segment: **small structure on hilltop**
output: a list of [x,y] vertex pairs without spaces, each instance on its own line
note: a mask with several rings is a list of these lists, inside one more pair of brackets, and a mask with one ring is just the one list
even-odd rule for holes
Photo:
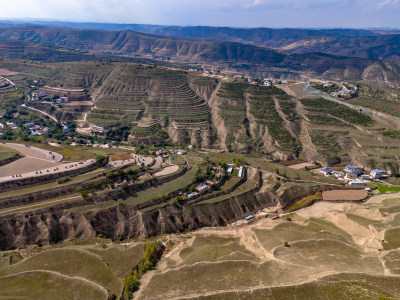
[[177,149],[179,150],[174,150],[174,153],[180,155],[185,155],[187,152],[185,150]]
[[244,218],[247,220],[250,220],[254,218],[254,215],[250,214],[252,215],[250,215]]
[[92,132],[95,133],[103,134],[104,133],[104,129],[103,127],[94,125],[92,129]]
[[240,179],[243,175],[243,167],[242,165],[239,169],[238,176]]

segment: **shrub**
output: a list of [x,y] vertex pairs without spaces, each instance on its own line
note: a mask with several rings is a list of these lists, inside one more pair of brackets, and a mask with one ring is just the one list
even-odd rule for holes
[[105,165],[108,161],[108,157],[103,155],[97,155],[95,159],[97,164],[101,165]]
[[290,247],[289,243],[286,241],[285,241],[283,245],[285,246],[283,247]]
[[142,275],[147,271],[153,268],[156,264],[160,258],[164,250],[164,246],[158,241],[151,242],[147,241],[145,250],[141,260],[134,270],[126,276],[124,283],[124,287],[123,292],[122,299],[126,300],[132,298],[132,293],[139,289],[139,281]]
[[67,176],[62,178],[61,178],[56,181],[58,182],[56,183],[61,184],[71,181],[71,178]]

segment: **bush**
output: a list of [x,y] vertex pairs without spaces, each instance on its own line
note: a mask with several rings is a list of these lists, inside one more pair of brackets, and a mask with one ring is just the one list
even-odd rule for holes
[[61,178],[56,181],[58,182],[56,183],[61,184],[71,181],[71,178],[67,176],[62,178]]
[[283,245],[285,246],[283,247],[290,247],[289,243],[286,241],[285,241]]
[[132,293],[138,290],[140,282],[139,281],[142,275],[147,271],[153,268],[156,264],[160,258],[164,250],[164,246],[160,242],[156,241],[153,242],[147,241],[145,250],[141,260],[134,270],[126,276],[124,283],[124,287],[123,292],[122,299],[126,300],[132,298]]
[[95,159],[97,164],[101,165],[105,165],[108,161],[108,157],[103,155],[97,155]]

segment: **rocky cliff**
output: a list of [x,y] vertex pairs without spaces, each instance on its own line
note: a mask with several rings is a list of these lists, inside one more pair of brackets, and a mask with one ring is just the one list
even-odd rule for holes
[[132,207],[121,205],[110,208],[84,214],[60,209],[46,210],[26,213],[0,218],[0,249],[5,250],[18,248],[33,244],[39,244],[56,243],[64,240],[88,237],[94,237],[101,233],[110,238],[145,238],[156,235],[187,231],[206,226],[221,226],[252,213],[261,208],[276,205],[278,201],[288,202],[302,197],[311,191],[301,187],[290,193],[283,193],[281,197],[269,192],[258,193],[252,191],[215,203],[208,203],[193,205],[187,205],[180,208],[167,206],[147,211],[139,211]]

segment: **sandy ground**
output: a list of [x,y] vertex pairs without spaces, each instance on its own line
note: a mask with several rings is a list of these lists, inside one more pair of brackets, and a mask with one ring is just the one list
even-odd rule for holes
[[296,169],[301,169],[305,167],[309,167],[314,166],[314,164],[303,162],[305,163],[301,163],[293,165],[288,166],[289,168]]
[[137,160],[138,164],[141,164],[143,162],[146,166],[151,164],[153,162],[153,158],[140,155],[136,154],[132,154],[132,157]]
[[153,175],[157,177],[158,177],[167,175],[172,174],[178,171],[179,169],[180,168],[176,165],[172,165],[174,166],[169,166],[158,172]]
[[366,203],[369,204],[382,203],[382,201],[389,199],[393,199],[400,198],[400,192],[396,193],[392,193],[376,195],[370,198]]
[[[4,166],[0,167],[0,181],[6,181],[11,180],[14,178],[11,176],[20,174],[24,177],[34,176],[37,175],[35,172],[41,170],[47,173],[47,169],[50,172],[54,172],[54,168],[63,164],[59,162],[64,158],[59,153],[52,152],[34,147],[27,147],[24,145],[18,144],[8,143],[6,144],[2,144],[2,146],[8,147],[17,151],[23,155],[24,157]],[[28,173],[33,173],[34,174],[25,174]]]
[[35,147],[28,147],[24,145],[20,144],[10,143],[6,143],[1,145],[15,150],[22,154],[23,156],[28,157],[40,159],[44,159],[50,161],[58,162],[62,160],[63,156],[55,152],[51,152],[46,150]]
[[0,167],[0,182],[4,177],[8,177],[14,175],[28,173],[34,171],[41,170],[47,168],[56,167],[62,165],[62,163],[52,161],[48,161],[43,159],[39,159],[28,157],[24,157],[2,167]]
[[333,190],[331,191],[323,191],[322,196],[324,201],[356,201],[365,199],[368,195],[366,191],[364,190]]
[[163,162],[163,158],[160,156],[155,157],[155,163],[152,167],[152,169],[157,169],[161,168]]
[[131,159],[119,160],[112,161],[107,164],[105,168],[117,167],[124,166],[130,164],[134,164],[141,165],[142,162],[144,162],[145,166],[149,165],[153,162],[153,158],[149,157],[141,156],[143,155],[132,154],[131,156],[132,158]]
[[[316,279],[323,275],[345,272],[355,272],[392,275],[397,273],[397,269],[386,255],[397,250],[383,248],[391,243],[397,243],[397,237],[385,236],[388,229],[398,228],[397,213],[382,213],[378,204],[384,200],[400,198],[400,192],[389,194],[372,196],[366,203],[343,202],[339,203],[322,201],[292,213],[290,222],[283,217],[278,219],[264,218],[246,225],[217,228],[209,227],[174,237],[174,248],[164,256],[155,270],[147,272],[141,281],[141,288],[135,295],[135,299],[147,299],[146,293],[150,288],[154,288],[160,280],[167,278],[173,287],[165,287],[165,299],[195,298],[199,296],[202,291],[214,298],[218,298],[219,293],[224,292],[223,288],[206,286],[197,292],[196,281],[194,281],[192,295],[187,289],[183,292],[179,290],[180,282],[173,282],[173,277],[164,277],[169,272],[175,272],[181,268],[188,272],[192,272],[188,267],[193,266],[193,271],[192,276],[201,275],[204,270],[201,266],[206,263],[210,263],[210,268],[214,268],[215,264],[224,261],[229,261],[229,254],[233,257],[237,252],[235,247],[222,258],[215,261],[207,258],[200,253],[198,260],[184,260],[192,255],[196,256],[194,244],[196,237],[211,237],[208,243],[206,239],[201,240],[200,248],[205,245],[211,249],[216,241],[215,237],[230,237],[237,238],[240,245],[257,258],[249,261],[266,262],[265,266],[269,264],[287,270],[278,285],[285,281],[286,276],[294,276],[284,284],[295,285],[305,280],[310,281]],[[284,249],[282,245],[283,241],[288,241],[292,248]],[[339,261],[340,257],[347,260],[347,266],[342,266]],[[336,245],[336,249],[327,254],[323,251],[330,251],[330,245]],[[218,269],[218,276],[231,276]],[[237,287],[252,290],[252,286],[245,285]],[[292,272],[292,270],[300,267],[301,272]],[[262,283],[261,286],[268,287],[269,283]],[[231,291],[235,289],[233,285],[227,288]],[[254,288],[260,288],[256,280]],[[323,246],[325,250],[319,250],[318,246]],[[279,278],[280,274],[276,273],[274,277]],[[238,243],[233,239],[230,244]],[[344,247],[341,253],[340,243]],[[347,253],[351,248],[352,254]],[[241,269],[237,276],[241,276]],[[308,260],[307,264],[301,261]],[[304,295],[299,291],[298,295]]]
[[76,163],[66,163],[54,162],[40,159],[30,158],[22,158],[10,164],[4,166],[0,168],[0,182],[12,181],[21,179],[25,178],[38,177],[51,174],[56,174],[61,173],[72,170],[76,170],[87,166],[95,163],[95,160],[93,159],[82,162]]

